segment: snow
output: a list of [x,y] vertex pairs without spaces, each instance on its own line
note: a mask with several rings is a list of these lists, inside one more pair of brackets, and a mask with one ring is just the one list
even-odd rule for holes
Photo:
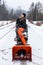
[[13,21],[8,20],[10,21],[0,21],[0,26],[3,26],[12,22]]
[[32,62],[26,61],[18,61],[20,60],[16,61],[16,59],[13,63],[12,60],[12,48],[16,43],[16,41],[14,41],[15,36],[16,38],[15,27],[15,22],[8,24],[4,26],[0,27],[0,65],[43,65],[43,25],[41,26],[37,26],[33,24],[29,23],[28,26],[28,43],[31,45],[32,49]]

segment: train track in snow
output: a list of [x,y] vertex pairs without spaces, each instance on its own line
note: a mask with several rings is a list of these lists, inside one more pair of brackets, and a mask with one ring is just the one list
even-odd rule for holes
[[12,25],[14,22],[9,24],[8,24],[0,27],[0,30],[4,29]]
[[1,35],[0,40],[2,39],[8,34],[16,27],[14,26],[2,36]]

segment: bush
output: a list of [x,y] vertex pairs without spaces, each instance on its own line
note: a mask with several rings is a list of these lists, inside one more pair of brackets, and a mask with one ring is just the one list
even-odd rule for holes
[[41,22],[39,20],[36,24],[37,26],[41,26]]

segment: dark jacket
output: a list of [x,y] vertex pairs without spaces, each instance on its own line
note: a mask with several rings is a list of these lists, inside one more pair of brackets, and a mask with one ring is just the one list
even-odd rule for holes
[[18,27],[26,28],[27,24],[26,26],[26,20],[24,19],[25,20],[21,20],[18,18],[16,22],[17,27]]

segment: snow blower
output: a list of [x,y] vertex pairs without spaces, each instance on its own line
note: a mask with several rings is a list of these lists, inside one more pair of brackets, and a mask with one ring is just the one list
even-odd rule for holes
[[28,38],[27,34],[28,36],[27,32],[27,27],[26,25],[26,29],[22,27],[18,27],[20,26],[16,27],[16,33],[17,37],[16,35],[17,39],[17,44],[16,45],[12,47],[12,61],[17,60],[27,60],[32,61],[32,50],[31,46],[26,44],[28,39]]

